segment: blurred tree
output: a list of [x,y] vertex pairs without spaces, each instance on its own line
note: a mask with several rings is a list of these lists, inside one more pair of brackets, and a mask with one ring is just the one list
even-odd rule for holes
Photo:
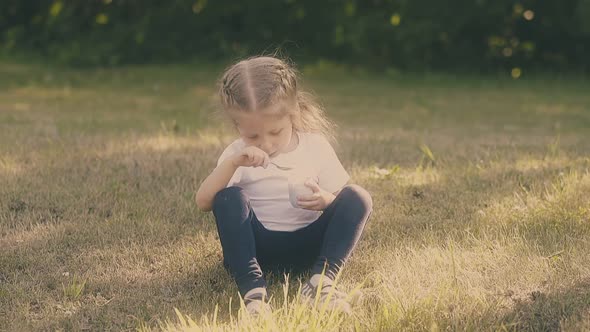
[[464,67],[468,69],[523,68],[533,67],[561,69],[590,70],[590,0],[541,1],[537,0],[456,0],[446,1],[424,0],[264,0],[245,2],[226,0],[170,0],[165,2],[154,0],[5,0],[0,3],[0,49],[6,52],[33,52],[64,63],[84,65],[177,61],[194,57],[237,57],[281,48],[297,57],[326,59],[384,67],[431,69]]

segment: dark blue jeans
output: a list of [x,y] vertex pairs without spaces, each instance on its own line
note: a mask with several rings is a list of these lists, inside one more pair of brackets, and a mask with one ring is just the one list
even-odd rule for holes
[[312,274],[324,272],[332,278],[336,276],[350,255],[359,239],[372,210],[372,199],[368,192],[358,185],[348,185],[343,188],[331,205],[326,208],[318,219],[306,227],[293,231],[272,231],[267,229],[260,223],[251,207],[249,199],[242,189],[238,187],[225,188],[215,195],[213,209],[224,257],[224,264],[237,283],[240,293],[244,296],[246,292],[255,287],[267,287],[261,268],[274,270],[277,268],[295,271],[302,271],[311,268]]

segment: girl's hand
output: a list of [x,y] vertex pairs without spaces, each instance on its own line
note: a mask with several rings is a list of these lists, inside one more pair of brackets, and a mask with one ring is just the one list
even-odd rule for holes
[[266,168],[270,162],[270,158],[267,153],[260,149],[254,146],[248,146],[243,149],[232,157],[232,161],[235,166],[238,167],[242,166],[247,167],[262,167]]
[[297,204],[302,208],[310,210],[321,211],[328,207],[335,199],[335,195],[320,188],[316,182],[312,181],[308,181],[304,184],[308,187],[312,189],[313,193],[314,194],[298,196]]

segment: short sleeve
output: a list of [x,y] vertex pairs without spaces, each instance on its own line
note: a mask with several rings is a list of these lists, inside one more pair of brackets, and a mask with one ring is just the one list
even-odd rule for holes
[[[237,142],[234,142],[225,148],[225,149],[220,156],[217,162],[217,166],[218,166],[225,160],[231,156],[239,151],[239,148]],[[230,179],[226,187],[229,187],[234,186],[239,184],[241,179],[242,167],[239,167]]]
[[315,150],[316,157],[319,162],[319,186],[323,189],[332,193],[342,189],[347,183],[350,177],[338,158],[333,148],[328,141],[323,135],[313,135],[313,143]]

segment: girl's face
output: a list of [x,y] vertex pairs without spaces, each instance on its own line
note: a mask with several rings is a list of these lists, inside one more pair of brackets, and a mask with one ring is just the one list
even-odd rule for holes
[[249,113],[243,112],[237,112],[233,117],[241,137],[248,146],[255,146],[263,150],[271,157],[273,157],[283,152],[289,151],[294,143],[292,139],[293,133],[293,127],[291,117],[287,114],[283,114],[279,115],[263,111]]

